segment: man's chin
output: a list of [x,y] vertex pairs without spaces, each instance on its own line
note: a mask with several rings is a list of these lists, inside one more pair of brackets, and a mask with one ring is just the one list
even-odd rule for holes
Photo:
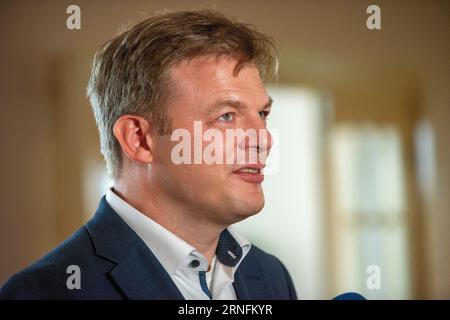
[[262,195],[261,199],[244,199],[240,204],[236,206],[236,210],[235,211],[238,221],[235,222],[237,222],[258,214],[263,208],[264,206],[264,198]]

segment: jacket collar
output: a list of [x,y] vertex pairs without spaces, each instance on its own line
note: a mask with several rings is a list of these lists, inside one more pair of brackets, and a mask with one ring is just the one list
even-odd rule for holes
[[108,276],[111,280],[128,299],[169,299],[177,300],[184,299],[178,289],[157,259],[135,232],[111,209],[104,196],[94,216],[87,224],[87,228],[94,246],[96,255],[111,261],[117,265],[109,272]]

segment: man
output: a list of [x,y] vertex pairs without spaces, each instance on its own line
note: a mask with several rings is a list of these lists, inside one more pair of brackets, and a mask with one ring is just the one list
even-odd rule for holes
[[[273,142],[266,128],[266,118],[270,112],[271,100],[261,80],[276,62],[274,47],[268,38],[258,32],[251,26],[233,21],[214,11],[163,13],[144,21],[106,43],[95,56],[88,92],[100,134],[101,149],[115,184],[101,201],[95,216],[60,246],[31,266],[11,278],[2,288],[0,295],[3,299],[296,299],[296,294],[288,272],[279,260],[252,245],[228,226],[259,212],[265,203],[262,188],[264,160],[250,161],[251,155],[268,153]],[[218,140],[228,132],[258,130],[258,138],[233,136],[224,143],[217,141],[211,156],[226,155],[226,161],[207,161],[199,151],[208,149],[208,139],[195,141],[200,123],[200,137],[209,132]],[[229,156],[243,152],[247,161],[231,161]],[[181,141],[175,132],[188,133],[194,141]],[[180,150],[180,142],[194,147]]]

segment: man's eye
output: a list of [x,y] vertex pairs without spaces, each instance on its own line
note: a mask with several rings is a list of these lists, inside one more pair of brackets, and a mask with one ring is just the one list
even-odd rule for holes
[[232,120],[233,120],[233,115],[231,113],[227,113],[223,115],[218,118],[220,120],[228,122]]
[[259,112],[259,113],[262,119],[267,119],[269,115],[269,112],[267,111],[263,111]]

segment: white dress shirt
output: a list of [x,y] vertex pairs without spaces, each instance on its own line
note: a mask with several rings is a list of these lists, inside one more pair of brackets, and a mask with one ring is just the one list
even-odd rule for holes
[[[106,195],[106,200],[111,207],[134,231],[144,242],[156,257],[167,272],[185,299],[190,300],[204,300],[209,298],[202,290],[199,279],[199,271],[206,271],[206,278],[209,289],[214,300],[236,300],[236,294],[233,285],[234,279],[234,275],[238,267],[250,249],[251,245],[247,240],[229,227],[226,229],[232,237],[242,249],[242,255],[236,265],[232,267],[223,263],[215,255],[212,261],[211,266],[208,272],[208,262],[205,256],[188,243],[127,203],[110,189]],[[231,257],[235,256],[229,251],[228,251]]]

